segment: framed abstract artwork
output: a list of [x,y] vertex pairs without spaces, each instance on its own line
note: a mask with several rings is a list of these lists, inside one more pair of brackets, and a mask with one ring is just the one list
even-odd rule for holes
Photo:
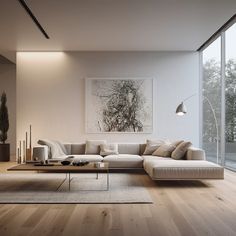
[[152,133],[153,127],[153,79],[149,78],[86,78],[86,102],[85,106],[86,110],[86,132],[89,133]]

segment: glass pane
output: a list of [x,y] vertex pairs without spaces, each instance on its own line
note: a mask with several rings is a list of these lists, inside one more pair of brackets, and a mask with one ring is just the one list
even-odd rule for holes
[[232,168],[236,169],[236,24],[232,25],[225,33],[226,45],[225,44],[226,50],[226,54],[225,83],[225,113],[226,111],[225,118],[225,156],[225,165]]
[[203,149],[205,149],[206,153],[207,160],[212,161],[217,163],[217,158],[220,164],[220,159],[219,155],[220,151],[220,135],[221,113],[221,38],[218,38],[203,51],[203,75],[202,92],[203,98],[202,102],[203,110],[203,128],[202,132],[203,136],[202,139]]

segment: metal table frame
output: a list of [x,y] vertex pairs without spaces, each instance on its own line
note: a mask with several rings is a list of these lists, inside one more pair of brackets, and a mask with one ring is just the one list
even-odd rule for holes
[[[71,177],[72,173],[76,173],[74,172],[66,172],[66,176],[60,184],[57,189],[57,192],[66,181],[68,178],[68,190],[71,191],[71,183],[73,179],[73,177]],[[109,181],[110,183],[109,176],[109,170],[108,168],[106,172],[105,172],[107,177],[106,178],[106,187],[105,191],[110,191],[109,190],[109,186],[110,184]],[[96,179],[98,179],[99,173],[98,171],[96,174]],[[96,191],[103,191],[105,190],[93,190]],[[90,172],[82,172],[85,173],[92,173]],[[85,190],[79,190],[82,191],[87,191]]]

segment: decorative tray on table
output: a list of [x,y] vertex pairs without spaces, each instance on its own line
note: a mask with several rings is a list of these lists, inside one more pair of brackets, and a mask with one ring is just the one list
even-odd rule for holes
[[72,163],[74,164],[72,165],[77,166],[84,166],[90,163],[87,161],[77,161]]

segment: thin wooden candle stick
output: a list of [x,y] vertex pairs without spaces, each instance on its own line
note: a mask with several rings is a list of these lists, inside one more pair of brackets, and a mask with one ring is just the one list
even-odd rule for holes
[[21,162],[21,141],[19,141],[20,152],[19,150],[20,154],[20,164]]
[[25,154],[25,159],[28,160],[28,132],[26,132],[26,146],[25,151],[26,149]]
[[23,151],[24,149],[23,154],[23,163],[25,163],[26,156],[27,152],[26,146],[26,142],[24,139],[23,144]]
[[30,155],[29,158],[31,161],[32,159],[32,125],[30,125],[30,138],[29,143],[30,141],[29,147],[30,145],[29,149],[30,147],[29,154]]
[[26,131],[26,150],[28,147],[28,133]]
[[17,148],[17,162],[19,165],[20,154],[20,150],[21,149]]
[[30,141],[29,145],[30,151],[32,147],[32,128],[30,124],[30,132],[29,143]]

